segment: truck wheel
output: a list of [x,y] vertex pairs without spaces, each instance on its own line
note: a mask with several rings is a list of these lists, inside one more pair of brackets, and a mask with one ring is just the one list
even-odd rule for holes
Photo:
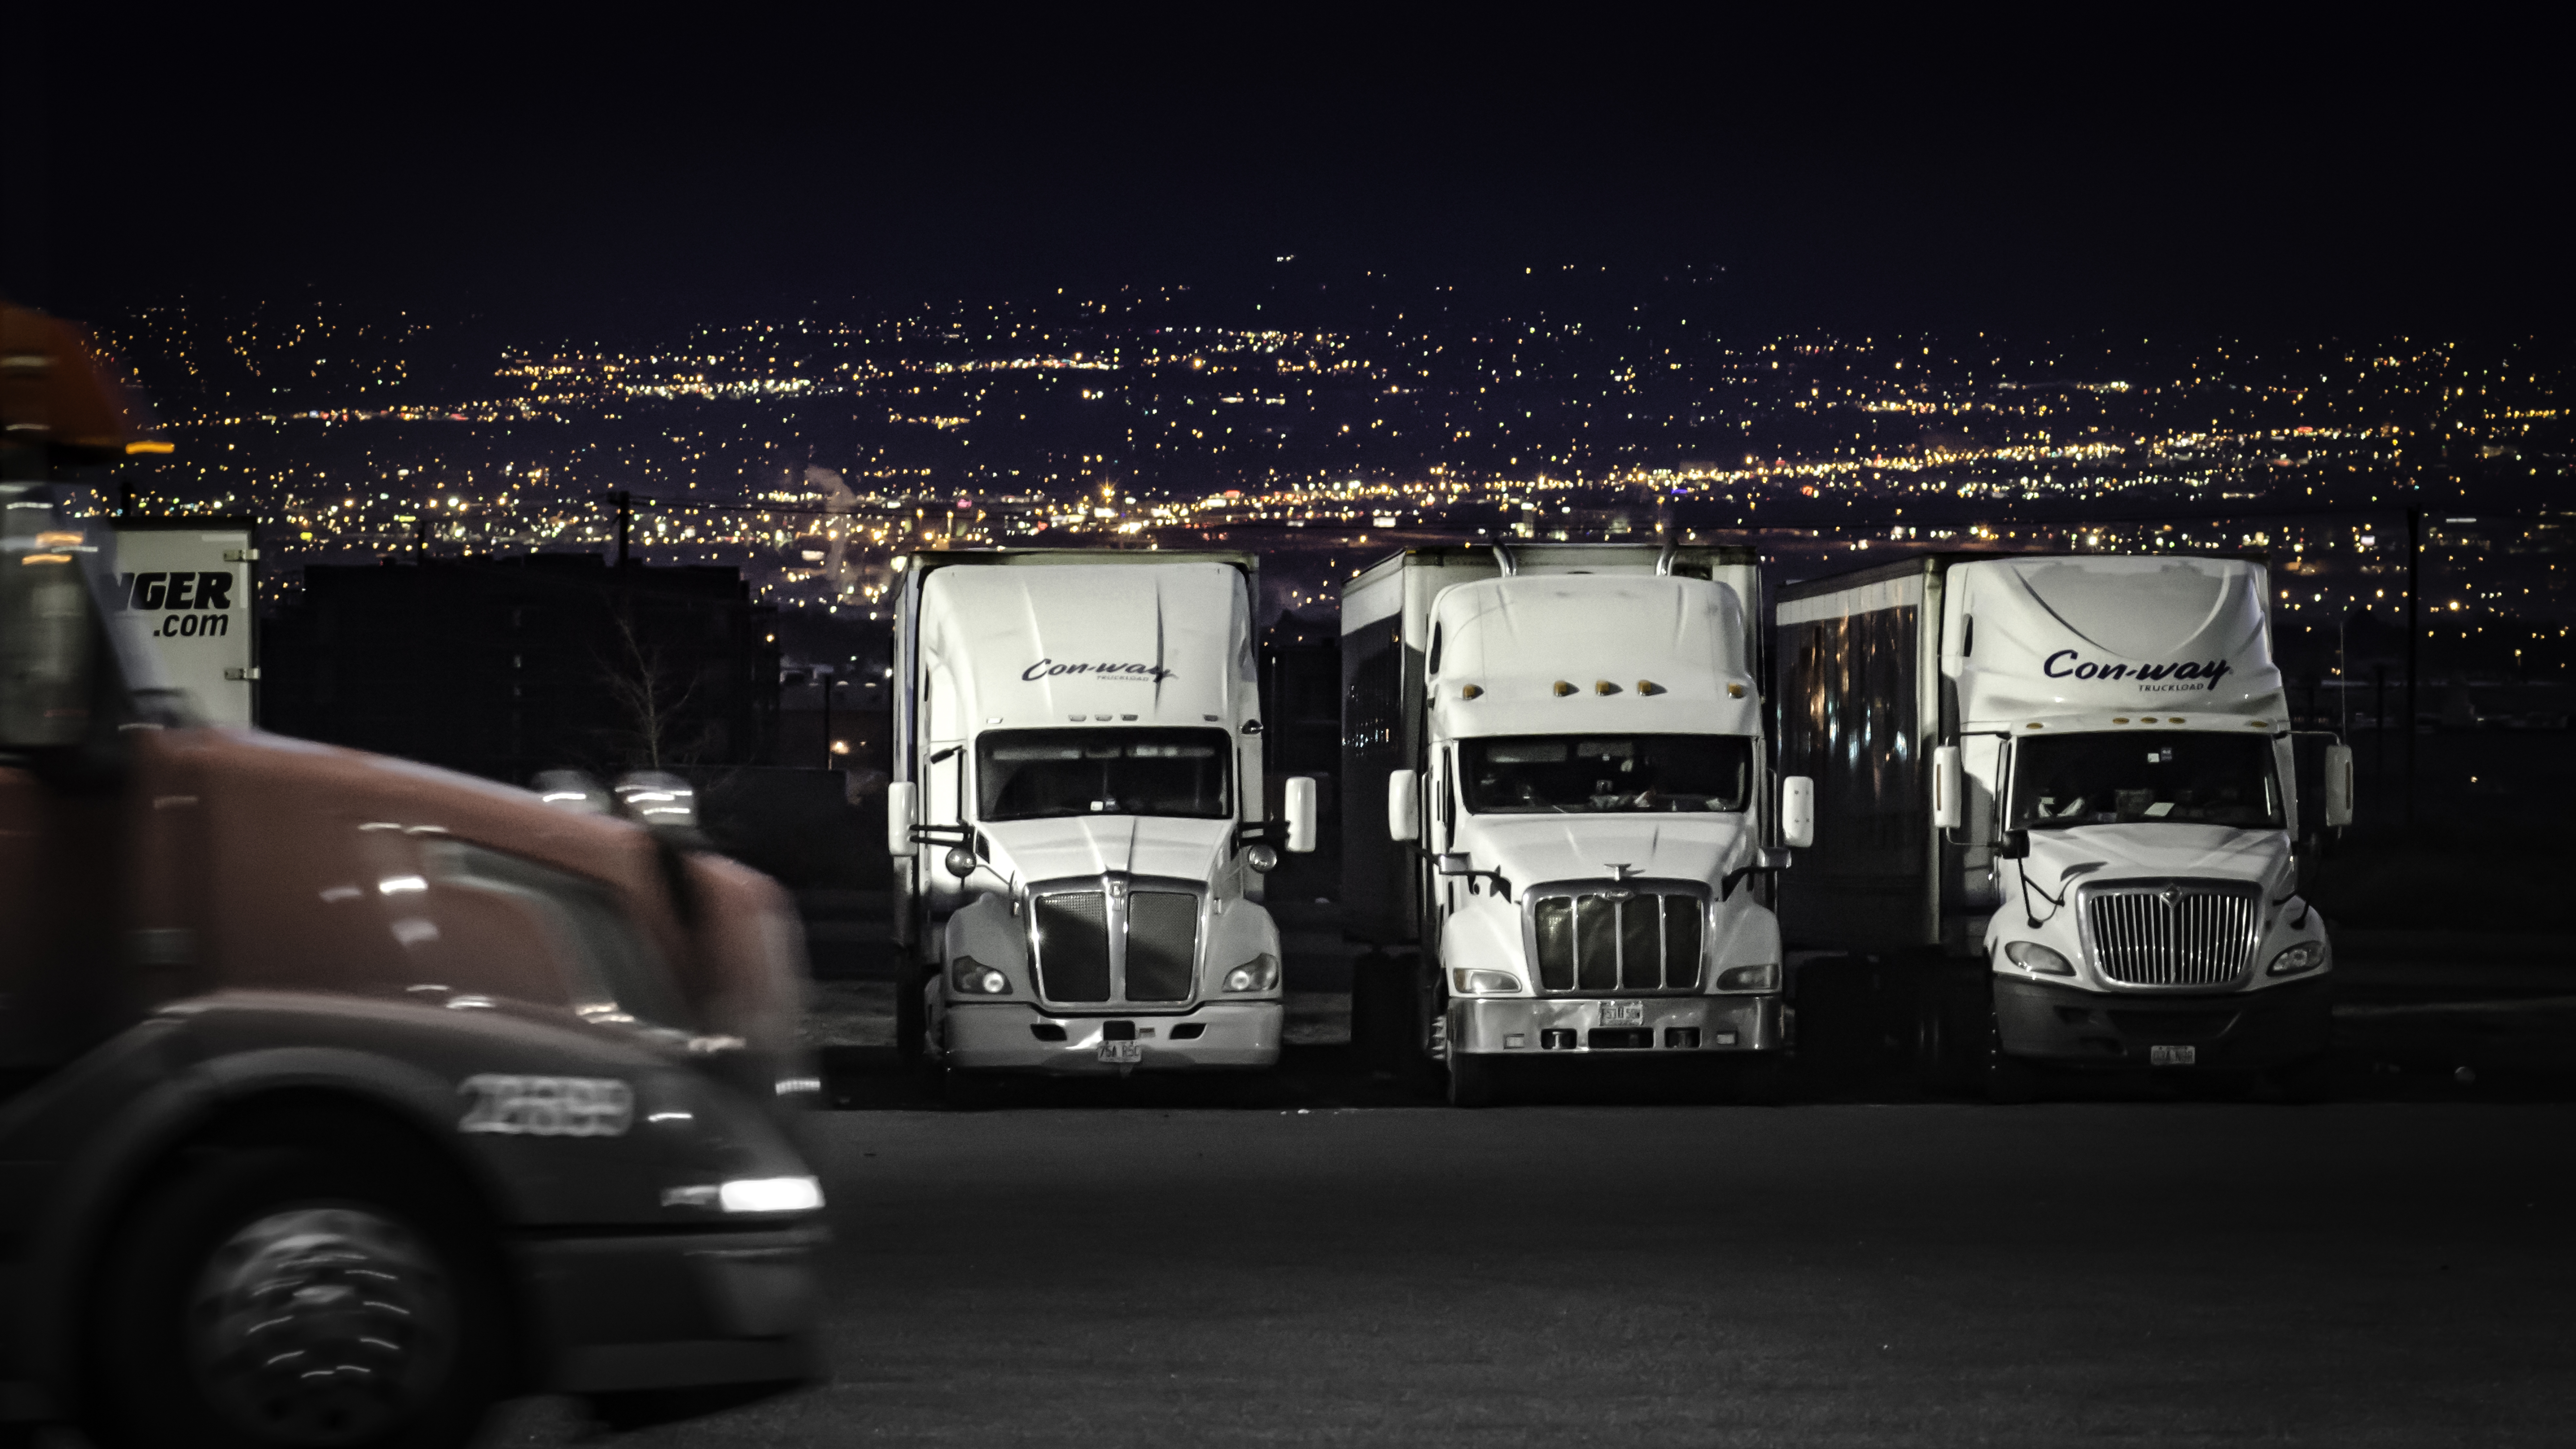
[[472,1441],[504,1386],[512,1326],[505,1314],[497,1250],[460,1190],[435,1170],[338,1144],[234,1149],[150,1195],[109,1243],[87,1338],[92,1435],[110,1446],[368,1446],[372,1449],[449,1449]]
[[2042,1084],[2039,1070],[2031,1064],[2008,1055],[2001,1047],[1999,1022],[1993,1008],[1989,1004],[1982,1062],[1982,1087],[1987,1101],[1999,1105],[2027,1104],[2038,1099]]
[[1734,1063],[1733,1099],[1740,1105],[1777,1106],[1787,1102],[1789,1095],[1791,1061],[1775,1052],[1745,1056]]
[[894,1000],[895,1043],[899,1061],[916,1064],[925,1057],[926,1009],[923,994],[928,982],[918,966],[906,955],[898,974]]
[[1478,1054],[1451,1052],[1447,1064],[1446,1097],[1451,1105],[1464,1108],[1480,1108],[1494,1104],[1499,1096],[1494,1065]]

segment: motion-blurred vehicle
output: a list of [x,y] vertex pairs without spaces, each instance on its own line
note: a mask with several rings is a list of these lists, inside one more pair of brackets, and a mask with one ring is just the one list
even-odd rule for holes
[[2320,799],[2303,802],[2286,697],[2271,651],[2266,566],[2246,557],[1933,555],[1782,587],[1775,606],[1783,766],[1813,772],[1824,840],[1783,892],[1790,942],[1909,961],[1918,1056],[1928,1078],[2014,1101],[2033,1094],[2047,1068],[2130,1068],[2198,1075],[2275,1073],[2303,1092],[2328,1046],[2330,952],[2324,920],[2297,894],[2301,814],[2332,829],[2350,819],[2350,750],[2319,738]]
[[910,972],[897,987],[899,1040],[969,1092],[978,1073],[1121,1074],[1137,1070],[1264,1069],[1277,1063],[1284,1033],[1284,986],[1278,928],[1259,900],[1278,848],[1312,849],[1313,781],[1289,780],[1284,821],[1263,820],[1261,712],[1253,650],[1252,559],[1249,554],[961,549],[897,559],[903,584],[896,641],[895,777],[887,787],[899,930]]
[[1765,753],[1756,655],[1759,583],[1751,550],[1640,545],[1513,545],[1411,549],[1364,570],[1343,588],[1345,922],[1375,946],[1354,975],[1354,1033],[1386,1062],[1438,1062],[1453,1103],[1483,1104],[1513,1063],[1662,1059],[1722,1068],[1745,1097],[1775,1097],[1794,1029],[1768,885],[1806,838],[1806,780],[1774,779]]
[[67,438],[51,394],[82,360],[60,332],[16,311],[0,339],[11,443],[0,461],[0,1228],[0,1435],[67,1420],[108,1445],[450,1445],[470,1440],[498,1399],[535,1390],[591,1395],[606,1418],[633,1422],[817,1373],[809,1258],[821,1236],[819,1187],[793,1139],[814,1079],[796,1040],[802,974],[795,918],[767,878],[641,825],[414,764],[198,722],[118,596],[109,529],[62,516],[43,475],[105,441]]

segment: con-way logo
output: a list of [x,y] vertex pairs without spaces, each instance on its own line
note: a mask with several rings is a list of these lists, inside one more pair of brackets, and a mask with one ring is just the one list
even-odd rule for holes
[[119,575],[125,609],[166,612],[164,619],[149,631],[157,637],[227,637],[235,575],[229,571],[160,571],[128,573]]
[[2186,661],[2169,663],[2132,665],[2125,663],[2108,664],[2082,660],[2077,651],[2069,649],[2051,653],[2043,663],[2044,672],[2053,679],[2070,677],[2085,681],[2130,679],[2158,692],[2197,689],[2215,690],[2219,680],[2232,670],[2225,660],[2205,662]]
[[1043,679],[1064,676],[1122,679],[1143,679],[1158,683],[1172,676],[1173,671],[1158,665],[1139,663],[1061,663],[1043,657],[1023,671],[1023,680],[1033,682]]

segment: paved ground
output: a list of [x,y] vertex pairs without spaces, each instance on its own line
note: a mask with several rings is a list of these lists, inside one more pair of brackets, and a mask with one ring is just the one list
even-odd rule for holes
[[[2576,1106],[2521,1103],[2371,1103],[2305,1108],[2128,1102],[2040,1106],[1524,1107],[1492,1111],[1088,1108],[828,1114],[824,1160],[841,1239],[830,1269],[833,1382],[797,1396],[635,1436],[637,1444],[1736,1444],[2059,1443],[2565,1444],[2576,1413]],[[556,1445],[575,1432],[559,1404],[517,1413],[504,1441]]]

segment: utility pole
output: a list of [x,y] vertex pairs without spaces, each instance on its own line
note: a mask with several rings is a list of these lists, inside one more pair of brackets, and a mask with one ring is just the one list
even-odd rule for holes
[[617,565],[622,569],[629,565],[631,556],[632,500],[630,491],[621,489],[613,493],[616,523]]
[[2406,587],[2407,633],[2405,709],[2403,718],[2406,818],[2410,831],[2416,824],[2416,728],[2420,674],[2420,646],[2423,635],[2419,612],[2419,570],[2423,517],[2421,508],[2410,508],[2407,515],[2408,527],[2407,581]]

